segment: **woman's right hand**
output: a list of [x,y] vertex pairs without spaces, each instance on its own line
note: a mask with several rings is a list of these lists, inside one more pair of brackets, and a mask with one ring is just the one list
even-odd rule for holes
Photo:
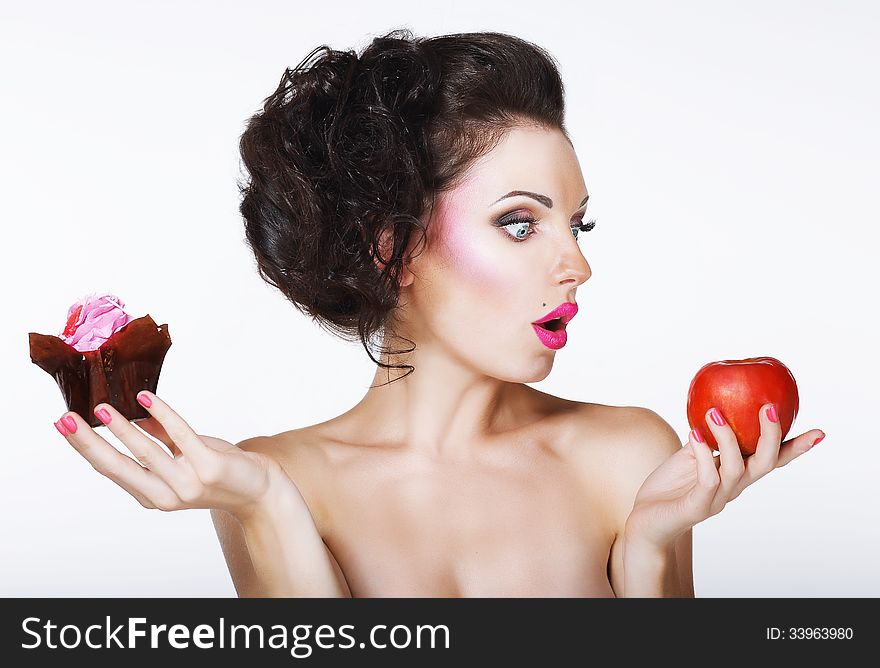
[[181,417],[153,393],[143,390],[139,395],[147,397],[152,403],[147,409],[152,417],[137,422],[138,426],[167,446],[171,454],[143,433],[113,407],[105,403],[96,406],[96,415],[103,408],[110,417],[107,427],[134,455],[137,461],[119,451],[98,434],[77,413],[69,412],[55,425],[64,429],[66,439],[95,469],[131,494],[142,506],[167,511],[198,508],[222,509],[245,521],[264,508],[272,491],[294,485],[276,460],[260,453],[245,451],[224,440],[196,434]]

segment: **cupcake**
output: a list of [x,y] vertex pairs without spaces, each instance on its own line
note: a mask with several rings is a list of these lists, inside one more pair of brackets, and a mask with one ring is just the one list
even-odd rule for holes
[[166,323],[158,327],[149,314],[135,319],[124,310],[124,304],[117,296],[92,294],[76,302],[69,308],[66,325],[58,336],[29,332],[30,360],[55,378],[69,410],[76,413],[94,428],[103,425],[94,414],[94,407],[100,403],[109,403],[129,420],[136,421],[151,416],[136,400],[137,393],[146,390],[156,393],[160,371],[171,342]]

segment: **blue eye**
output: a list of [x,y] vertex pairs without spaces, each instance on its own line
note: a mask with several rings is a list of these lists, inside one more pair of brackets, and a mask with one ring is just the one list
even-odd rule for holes
[[531,228],[534,224],[533,220],[529,218],[524,218],[503,224],[502,227],[518,242],[524,241],[529,236],[534,233]]
[[[520,217],[506,222],[502,219],[494,224],[499,227],[503,228],[513,239],[514,242],[519,243],[524,241],[535,232],[532,228],[536,223],[531,217]],[[579,236],[579,232],[588,232],[594,228],[596,223],[595,219],[592,219],[588,222],[584,224],[583,219],[578,219],[577,224],[571,226],[572,234],[576,240]]]

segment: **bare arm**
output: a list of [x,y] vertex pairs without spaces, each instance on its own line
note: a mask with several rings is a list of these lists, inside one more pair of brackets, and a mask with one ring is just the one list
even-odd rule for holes
[[[246,516],[237,517],[223,510],[213,509],[211,515],[238,597],[350,597],[350,592],[341,570],[322,539],[302,495],[287,475],[274,478],[265,503]],[[237,447],[251,451],[263,451],[271,447],[271,440],[262,436],[241,442]]]
[[659,550],[649,545],[643,545],[636,541],[629,541],[624,537],[623,560],[623,597],[681,597],[694,598],[693,578],[691,568],[691,555],[692,529],[680,536],[671,548],[664,550]]
[[[72,446],[103,475],[114,481],[146,508],[168,512],[193,508],[210,509],[235,585],[241,596],[350,596],[350,592],[341,573],[321,537],[303,495],[274,456],[274,439],[264,437],[249,439],[236,446],[224,440],[195,433],[189,424],[158,396],[146,390],[138,393],[141,402],[151,415],[136,426],[109,404],[99,404],[95,409],[103,424],[133,453],[134,459],[117,450],[76,413],[68,412],[56,426]],[[165,450],[149,436],[166,445]]]
[[680,447],[678,439],[671,427],[656,414],[647,423],[655,425],[648,429],[642,450],[646,462],[667,455],[645,479],[636,494],[631,511],[625,522],[625,592],[627,596],[666,596],[669,591],[692,591],[692,585],[685,580],[677,586],[668,584],[666,574],[675,567],[676,555],[690,549],[682,539],[697,524],[719,513],[746,488],[769,473],[807,452],[822,431],[811,430],[783,443],[781,425],[773,411],[774,405],[767,403],[758,410],[760,434],[755,452],[744,457],[735,433],[720,415],[711,416],[717,408],[708,409],[703,419],[718,443],[719,457],[714,457],[712,450],[697,429],[691,429],[686,446]]
[[618,597],[695,597],[692,566],[692,529],[680,535],[670,549],[659,551],[627,534],[626,521],[639,488],[650,473],[662,462],[681,448],[681,444],[671,426],[657,414],[647,409],[634,407],[623,407],[621,411],[627,434],[626,438],[617,443],[616,459],[621,465],[614,469],[615,507],[614,511],[616,534],[609,560],[609,571],[612,588]]

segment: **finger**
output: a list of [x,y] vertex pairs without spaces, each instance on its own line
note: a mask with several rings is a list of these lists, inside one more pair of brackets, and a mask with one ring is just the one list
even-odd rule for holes
[[176,458],[182,455],[180,450],[155,417],[149,417],[131,421],[135,426],[143,430],[148,434],[162,443],[171,451],[172,455]]
[[746,472],[737,494],[745,488],[771,471],[776,467],[779,454],[782,435],[778,413],[778,409],[774,403],[768,403],[760,408],[758,416],[760,428],[760,434],[755,453],[746,459]]
[[154,509],[157,507],[148,498],[136,489],[122,480],[115,476],[105,473],[104,476],[127,492],[138,501],[141,506],[148,509]]
[[91,464],[94,469],[117,484],[131,494],[146,507],[158,507],[157,500],[169,501],[173,492],[166,483],[153,473],[145,469],[133,459],[120,452],[93,430],[78,414],[70,412],[63,416],[61,422],[64,427],[64,435],[69,444]]
[[169,453],[136,427],[118,411],[109,404],[98,404],[95,408],[95,414],[107,427],[128,449],[142,465],[162,478],[176,493],[188,486],[192,473],[177,464]]
[[[103,475],[127,492],[139,502],[141,506],[150,509],[155,509],[155,505],[141,493],[136,489],[124,481],[109,472],[103,472]],[[68,436],[69,432],[62,424],[60,419],[55,425],[59,432],[64,436]]]
[[720,480],[716,460],[712,453],[711,449],[706,442],[699,429],[692,429],[689,436],[689,443],[694,453],[697,470],[697,484],[692,492],[694,498],[701,511],[707,511],[711,508],[720,484]]
[[718,408],[712,407],[705,415],[706,422],[712,432],[719,447],[720,457],[720,487],[719,491],[727,500],[745,471],[745,464],[735,435]]
[[776,467],[778,468],[787,464],[809,450],[826,436],[821,430],[812,430],[782,443]]
[[217,453],[202,443],[198,436],[182,418],[162,400],[153,393],[145,390],[138,393],[137,398],[162,427],[170,439],[188,460],[197,474],[204,480],[203,473],[217,468]]

